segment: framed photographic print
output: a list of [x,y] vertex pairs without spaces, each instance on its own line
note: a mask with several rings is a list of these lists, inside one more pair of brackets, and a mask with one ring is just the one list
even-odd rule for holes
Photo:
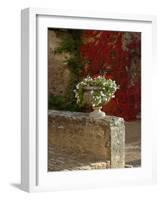
[[150,67],[155,67],[156,21],[155,16],[144,16],[103,13],[41,9],[30,8],[22,10],[21,21],[21,37],[22,50],[21,61],[22,95],[21,105],[22,115],[21,131],[22,135],[21,148],[21,185],[23,190],[31,192],[36,191],[47,191],[80,188],[88,188],[105,187],[114,185],[145,184],[154,183],[156,179],[155,158],[155,134],[153,130],[153,123],[154,119],[151,113],[152,97],[148,94],[152,89]]

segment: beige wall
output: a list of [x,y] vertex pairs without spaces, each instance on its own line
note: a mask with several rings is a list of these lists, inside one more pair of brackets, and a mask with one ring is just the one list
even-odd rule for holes
[[60,41],[61,41],[59,36],[58,36],[54,30],[48,30],[48,91],[49,95],[64,95],[69,81],[70,79],[70,72],[67,65],[65,63],[64,65],[65,56],[69,56],[68,55],[64,54],[54,54],[54,52],[55,48],[59,46]]

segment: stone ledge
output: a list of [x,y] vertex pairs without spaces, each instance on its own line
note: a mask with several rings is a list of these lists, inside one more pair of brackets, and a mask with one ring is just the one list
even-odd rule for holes
[[62,118],[67,119],[71,118],[71,119],[79,121],[79,120],[83,121],[81,120],[86,120],[90,122],[93,122],[97,124],[101,123],[103,126],[103,124],[107,126],[108,125],[113,126],[117,126],[124,125],[124,119],[119,117],[105,115],[107,116],[101,119],[99,119],[89,118],[89,113],[78,112],[62,111],[53,110],[49,110],[48,113],[48,115],[50,118],[55,117],[53,118],[57,117],[61,117],[59,118],[64,117]]
[[[60,152],[62,154],[71,155],[77,157],[77,160],[82,160],[83,159],[93,163],[101,162],[103,163],[109,163],[110,161],[110,166],[106,164],[106,168],[120,168],[124,167],[125,161],[125,133],[124,120],[121,118],[113,116],[107,116],[102,119],[95,119],[89,118],[88,113],[74,112],[49,110],[48,115],[48,140],[49,144],[53,145],[56,152]],[[105,164],[99,166],[105,166]]]

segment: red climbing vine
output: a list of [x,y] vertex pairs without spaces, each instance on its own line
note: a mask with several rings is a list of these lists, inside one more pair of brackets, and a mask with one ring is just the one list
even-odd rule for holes
[[141,33],[129,32],[103,31],[94,31],[88,30],[84,31],[82,36],[84,43],[80,48],[81,56],[88,61],[84,67],[83,76],[90,74],[92,76],[96,76],[102,74],[104,74],[106,78],[110,78],[115,80],[120,85],[120,89],[116,92],[116,98],[112,99],[107,105],[104,105],[103,110],[110,115],[114,115],[122,117],[126,120],[131,120],[135,119],[137,115],[141,110],[141,48]]

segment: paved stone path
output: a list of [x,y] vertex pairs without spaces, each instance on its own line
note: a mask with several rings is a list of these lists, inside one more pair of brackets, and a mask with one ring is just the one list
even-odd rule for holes
[[[80,170],[101,169],[105,169],[109,168],[109,163],[101,160],[95,160],[92,158],[89,163],[89,156],[87,159],[87,155],[81,155],[81,157],[77,154],[73,153],[70,155],[68,155],[64,153],[56,152],[53,145],[49,145],[48,150],[48,171],[59,171],[66,170],[64,171],[75,170]],[[125,123],[126,129],[126,138],[125,153],[125,157],[126,167],[140,167],[141,165],[141,145],[140,140],[141,136],[140,129],[141,131],[140,125],[140,121],[136,121],[134,122],[127,122]]]

